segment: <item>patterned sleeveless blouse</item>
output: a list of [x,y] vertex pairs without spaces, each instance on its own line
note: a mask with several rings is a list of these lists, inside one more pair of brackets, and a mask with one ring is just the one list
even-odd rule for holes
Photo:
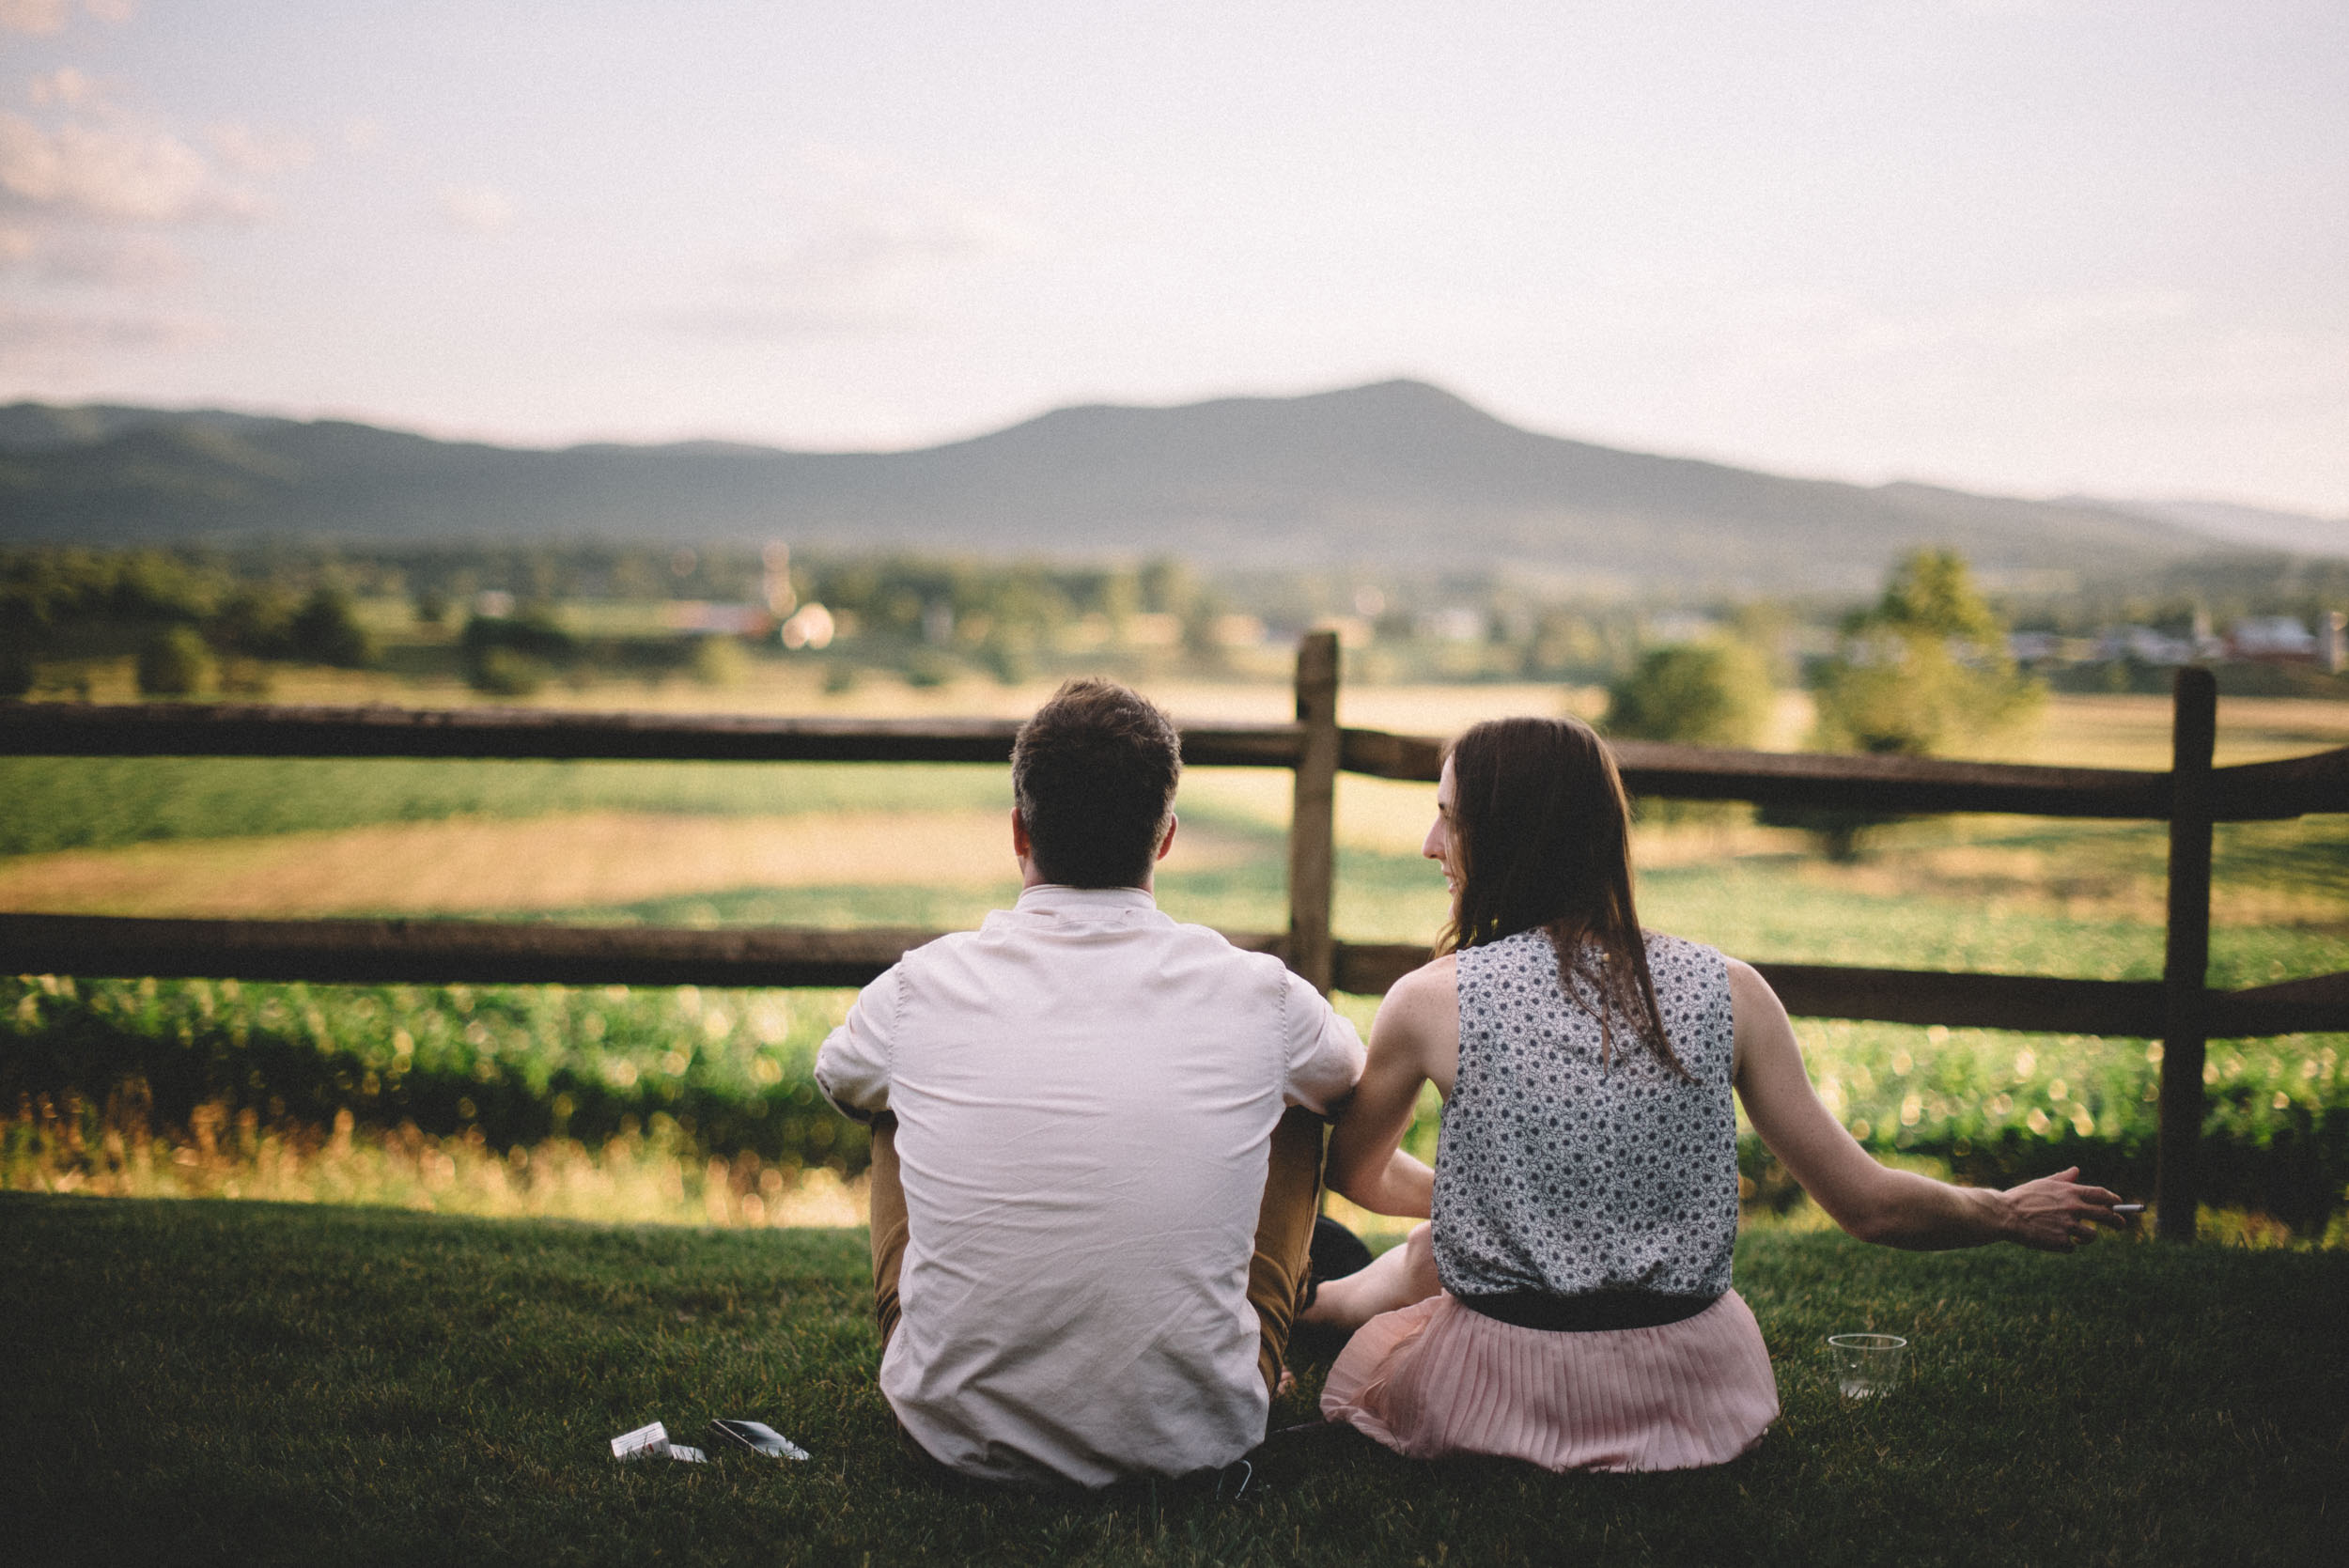
[[1534,1290],[1563,1296],[1616,1289],[1712,1297],[1729,1289],[1738,1210],[1731,1001],[1725,957],[1713,948],[1662,934],[1645,934],[1648,960],[1669,1041],[1696,1081],[1679,1079],[1638,1037],[1625,1017],[1611,1020],[1611,1062],[1602,1067],[1600,1025],[1589,1002],[1565,996],[1548,937],[1539,928],[1457,953],[1460,1051],[1454,1092],[1443,1111],[1434,1179],[1433,1244],[1440,1281],[1455,1296]]

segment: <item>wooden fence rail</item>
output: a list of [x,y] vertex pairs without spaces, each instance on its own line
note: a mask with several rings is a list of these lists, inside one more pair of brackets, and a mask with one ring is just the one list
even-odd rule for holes
[[[1766,963],[1757,965],[1797,1016],[2163,1039],[2159,1212],[2162,1235],[2191,1240],[2206,1040],[2301,1032],[2349,1032],[2349,972],[2229,992],[2206,987],[2212,824],[2349,811],[2349,748],[2278,762],[2214,768],[2215,687],[2207,671],[2185,670],[2179,676],[2170,771],[2050,768],[1909,758],[1750,753],[1631,741],[1611,742],[1627,787],[1639,796],[1912,814],[1968,812],[2168,821],[2170,831],[2170,909],[2164,979],[2132,982]],[[767,986],[862,985],[935,932],[879,928],[683,930],[450,921],[202,921],[0,913],[0,972],[237,977],[332,982],[641,984]],[[992,720],[894,721],[574,712],[0,702],[0,755],[200,755],[1003,764],[1018,725]],[[1226,934],[1241,947],[1276,953],[1320,987],[1377,994],[1428,955],[1417,945],[1346,943],[1332,933],[1336,773],[1434,783],[1441,769],[1441,740],[1338,726],[1335,634],[1313,633],[1299,647],[1295,722],[1182,725],[1184,759],[1191,766],[1284,768],[1294,772],[1287,932]]]
[[[1014,721],[820,719],[486,708],[446,710],[172,704],[91,706],[0,700],[0,755],[188,755],[894,763],[1006,763],[1018,725]],[[1618,739],[1610,743],[1628,788],[1637,796],[1924,814],[1966,812],[2164,821],[2170,814],[2171,774],[2166,771],[2040,767],[1906,757],[1756,753]],[[2283,819],[2311,813],[2349,811],[2349,747],[2308,756],[2210,770],[2212,821]],[[1184,724],[1184,757],[1189,766],[1298,768],[1315,727],[1299,722]],[[1440,738],[1340,727],[1338,769],[1378,778],[1434,783],[1440,766]]]
[[[392,984],[609,984],[773,987],[861,986],[941,931],[896,927],[676,929],[443,920],[209,920],[0,913],[0,972]],[[2158,1036],[2164,1027],[2164,985],[2156,981],[2129,982],[1764,962],[1756,964],[1796,1016],[2055,1032]],[[2330,975],[2245,990],[2209,992],[2204,1007],[2213,1038],[2349,1030],[2349,975]],[[1332,989],[1377,995],[1430,956],[1425,946],[1338,941],[1332,942]],[[1289,955],[1286,933],[1225,932],[1240,948]]]
[[[1018,727],[1017,721],[959,719],[888,720],[551,711],[511,708],[413,710],[400,708],[163,704],[96,706],[0,701],[0,755],[230,756],[1006,764]],[[1299,752],[1299,726],[1277,722],[1185,725],[1184,759],[1195,766],[1294,767]]]

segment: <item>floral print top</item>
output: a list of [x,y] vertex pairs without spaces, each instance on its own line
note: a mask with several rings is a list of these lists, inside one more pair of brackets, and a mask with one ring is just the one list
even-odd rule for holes
[[1669,1041],[1694,1082],[1667,1068],[1620,1013],[1610,1016],[1610,1059],[1602,1065],[1600,1024],[1587,982],[1567,996],[1548,935],[1540,928],[1458,952],[1460,1037],[1457,1074],[1439,1133],[1432,1213],[1434,1251],[1443,1287],[1457,1296],[1533,1290],[1564,1296],[1617,1289],[1713,1297],[1729,1289],[1738,1209],[1731,997],[1725,955],[1707,946],[1654,932],[1645,935],[1647,956]]

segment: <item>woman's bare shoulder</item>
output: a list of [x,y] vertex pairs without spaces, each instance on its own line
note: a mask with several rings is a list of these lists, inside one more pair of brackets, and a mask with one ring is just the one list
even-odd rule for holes
[[1724,955],[1733,1006],[1770,1008],[1781,1005],[1774,990],[1759,971],[1743,960]]
[[1391,986],[1380,1007],[1380,1019],[1391,1030],[1399,1026],[1418,1032],[1432,1026],[1439,1029],[1444,1020],[1457,1018],[1457,962],[1455,955],[1445,954],[1403,975]]
[[1391,1000],[1456,997],[1457,978],[1457,954],[1447,953],[1407,973],[1394,982],[1387,993]]

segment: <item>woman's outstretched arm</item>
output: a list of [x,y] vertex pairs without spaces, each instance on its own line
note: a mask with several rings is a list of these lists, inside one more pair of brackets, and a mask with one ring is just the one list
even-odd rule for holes
[[1390,990],[1374,1021],[1364,1072],[1333,1133],[1329,1153],[1329,1186],[1354,1203],[1376,1213],[1424,1219],[1432,1204],[1432,1170],[1399,1147],[1415,1111],[1422,1084],[1432,1079],[1447,1091],[1456,1064],[1458,1027],[1455,961],[1447,955],[1400,979]]
[[1958,1187],[1884,1167],[1868,1155],[1822,1104],[1811,1085],[1796,1036],[1782,1003],[1759,973],[1744,963],[1730,960],[1736,1086],[1749,1116],[1765,1142],[1805,1189],[1845,1231],[1863,1240],[1914,1250],[1962,1248],[2003,1240],[2065,1253],[2094,1237],[2096,1225],[2123,1225],[2111,1209],[2119,1195],[2077,1182],[2077,1168],[2002,1191]]

